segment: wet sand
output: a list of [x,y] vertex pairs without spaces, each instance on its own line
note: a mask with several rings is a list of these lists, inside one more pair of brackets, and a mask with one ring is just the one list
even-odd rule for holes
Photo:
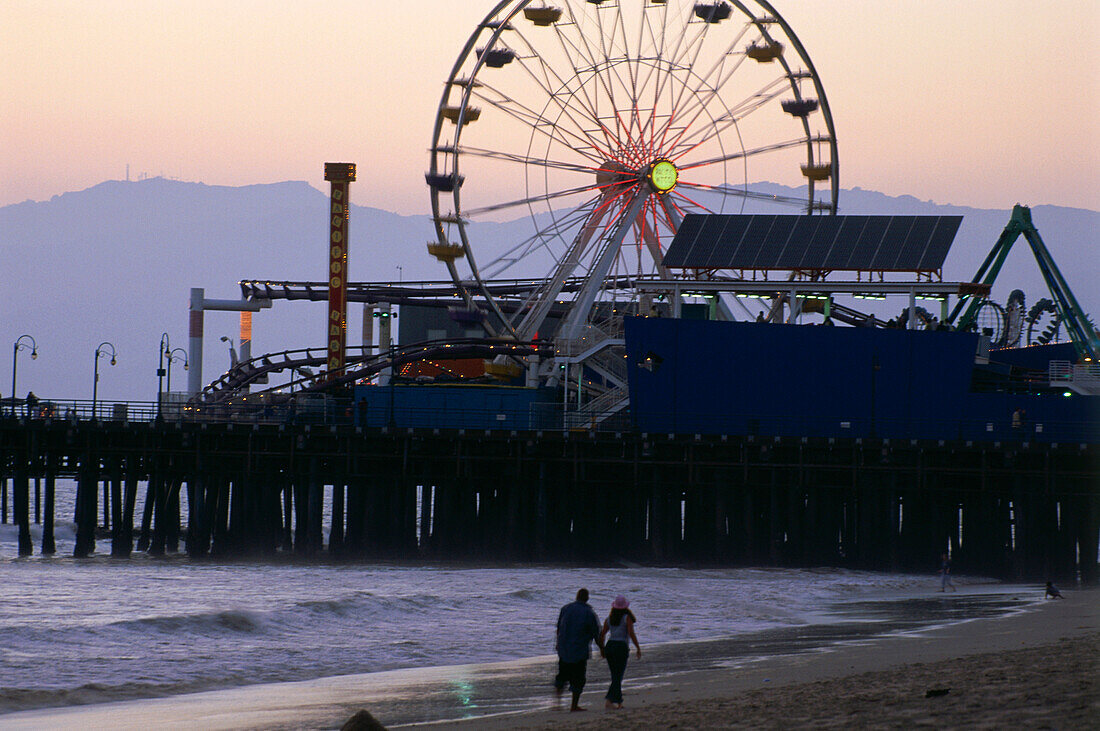
[[[0,716],[0,729],[81,728],[144,729],[150,728],[273,729],[338,728],[359,709],[366,709],[388,726],[412,725],[418,719],[457,719],[433,725],[463,728],[670,728],[847,726],[906,727],[917,725],[1002,727],[1032,725],[1072,728],[1100,727],[1100,653],[1100,591],[1066,592],[1066,600],[1042,602],[1008,616],[987,617],[981,608],[998,606],[998,597],[960,593],[904,600],[905,612],[887,618],[861,629],[843,623],[788,630],[734,641],[645,647],[642,660],[631,659],[624,685],[627,709],[608,712],[602,707],[608,672],[603,661],[591,661],[584,700],[589,712],[571,715],[548,691],[555,663],[550,655],[516,662],[431,668],[239,688],[158,699],[30,711]],[[909,624],[925,623],[931,610],[949,617],[956,610],[979,619],[916,631]],[[855,607],[852,614],[875,614],[875,605]],[[949,692],[925,698],[928,690]],[[1035,599],[1042,591],[1029,589]]]

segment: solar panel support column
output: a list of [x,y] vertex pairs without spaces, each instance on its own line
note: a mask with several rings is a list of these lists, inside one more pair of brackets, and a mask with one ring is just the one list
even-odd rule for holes
[[916,308],[915,304],[916,298],[916,292],[915,288],[910,288],[908,293],[909,297],[909,308],[907,320],[907,329],[912,330],[916,329]]

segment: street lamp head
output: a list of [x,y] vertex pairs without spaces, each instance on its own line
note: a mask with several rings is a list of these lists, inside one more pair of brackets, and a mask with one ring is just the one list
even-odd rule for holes
[[38,356],[37,355],[37,350],[35,347],[32,351],[31,356],[32,360],[36,360]]
[[111,365],[116,365],[117,351],[111,342],[104,341],[97,347],[95,352],[96,360],[100,357],[104,355],[110,354],[111,358]]
[[221,336],[220,341],[223,342],[227,342],[229,341],[229,337],[227,336]]

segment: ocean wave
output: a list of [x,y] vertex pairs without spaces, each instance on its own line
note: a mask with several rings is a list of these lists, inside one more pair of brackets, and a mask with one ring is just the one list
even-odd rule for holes
[[[87,683],[77,687],[56,689],[0,687],[0,713],[9,713],[43,708],[85,705],[149,698],[165,697],[256,683],[255,678],[241,677],[220,677],[215,680],[188,680],[159,683],[154,682],[98,683]],[[0,726],[4,726],[1,717]]]
[[508,593],[507,596],[511,598],[527,600],[536,598],[537,592],[527,589],[520,589]]
[[266,622],[258,613],[239,610],[224,610],[216,612],[147,617],[110,623],[105,627],[112,629],[146,631],[156,634],[163,633],[178,634],[185,633],[208,634],[215,632],[231,634],[255,634],[263,631]]
[[452,608],[457,604],[454,598],[446,599],[436,594],[392,595],[380,595],[363,591],[350,593],[336,598],[315,600],[304,600],[295,603],[289,613],[293,615],[302,610],[315,614],[340,617],[351,616],[359,618],[381,615],[391,616],[395,612],[399,613],[433,608],[438,609]]

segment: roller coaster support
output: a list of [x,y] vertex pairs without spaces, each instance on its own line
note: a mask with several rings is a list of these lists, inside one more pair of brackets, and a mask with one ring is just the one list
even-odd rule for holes
[[[1100,335],[1081,308],[1032,222],[1030,208],[1017,204],[1014,208],[1009,222],[975,276],[973,282],[991,285],[999,272],[1013,244],[1022,234],[1029,243],[1038,265],[1079,358],[1094,361],[1100,356]],[[966,308],[956,325],[957,329],[966,330],[973,327],[982,298],[976,295],[965,298],[961,298],[948,319],[948,323],[955,324],[960,311]]]

